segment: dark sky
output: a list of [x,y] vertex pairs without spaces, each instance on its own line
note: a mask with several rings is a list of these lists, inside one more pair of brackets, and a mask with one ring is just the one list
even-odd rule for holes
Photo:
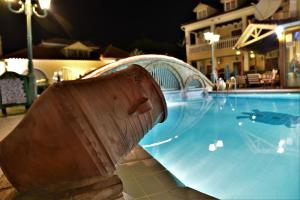
[[[87,40],[103,46],[110,44],[126,49],[136,40],[147,38],[157,42],[163,42],[175,44],[182,42],[184,35],[180,29],[180,25],[189,21],[195,20],[195,16],[192,10],[201,0],[180,0],[176,1],[172,0],[102,0],[52,0],[52,6],[46,19],[33,18],[33,35],[35,45],[43,39],[59,37],[81,40]],[[25,16],[14,14],[8,11],[4,2],[0,0],[0,33],[2,36],[4,51],[6,53],[22,48],[26,47],[26,33]]]

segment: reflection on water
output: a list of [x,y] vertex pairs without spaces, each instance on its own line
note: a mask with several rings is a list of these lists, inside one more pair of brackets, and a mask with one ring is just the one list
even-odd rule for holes
[[241,113],[247,116],[237,116],[237,119],[249,118],[252,121],[264,123],[274,125],[284,125],[289,128],[295,128],[295,125],[300,124],[300,116],[296,116],[288,114],[275,112],[261,111],[257,109],[253,109],[252,112],[243,112]]
[[[210,108],[213,104],[212,98],[207,96],[208,97],[203,98],[203,90],[195,90],[192,92],[187,93],[177,92],[169,92],[165,93],[165,97],[167,102],[168,111],[171,112],[171,116],[167,118],[167,123],[157,125],[158,127],[151,131],[152,135],[149,136],[155,138],[152,143],[144,143],[141,145],[145,148],[156,146],[163,145],[172,141],[196,126],[196,125]],[[163,127],[165,134],[160,134],[162,133],[155,130],[161,130],[160,126]],[[176,117],[173,116],[176,115]]]
[[170,93],[166,95],[169,116],[165,122],[154,127],[143,139],[140,143],[143,147],[185,185],[221,199],[300,199],[299,189],[300,185],[299,161],[300,147],[299,122],[300,111],[299,96],[289,95],[273,95],[280,98],[266,98],[262,95],[253,96],[229,95],[205,96],[200,91],[182,95],[181,93]]

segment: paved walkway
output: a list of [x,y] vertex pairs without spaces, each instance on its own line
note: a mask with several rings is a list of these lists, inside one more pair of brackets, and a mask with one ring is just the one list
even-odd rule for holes
[[22,107],[15,107],[13,108],[8,108],[7,111],[8,115],[7,117],[3,117],[2,112],[0,112],[0,140],[1,142],[4,138],[4,137],[8,135],[23,118],[24,117],[25,109]]

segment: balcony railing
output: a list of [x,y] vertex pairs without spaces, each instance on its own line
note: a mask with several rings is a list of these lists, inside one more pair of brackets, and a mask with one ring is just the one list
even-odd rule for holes
[[[233,48],[236,43],[240,37],[241,36],[236,36],[238,37],[234,37],[226,39],[222,39],[218,42],[216,44],[216,49]],[[209,51],[211,48],[211,46],[207,43],[203,43],[201,44],[191,45],[190,48],[190,53],[196,53],[205,51]]]

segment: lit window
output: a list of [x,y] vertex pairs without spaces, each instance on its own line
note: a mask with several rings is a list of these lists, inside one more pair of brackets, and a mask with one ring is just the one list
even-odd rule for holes
[[207,12],[208,11],[204,10],[202,12],[202,18],[206,18],[207,16]]
[[233,10],[237,8],[237,5],[236,0],[227,0],[226,2],[225,0],[224,6],[224,10],[227,11]]
[[202,19],[207,17],[207,10],[202,10],[198,12],[198,19]]

